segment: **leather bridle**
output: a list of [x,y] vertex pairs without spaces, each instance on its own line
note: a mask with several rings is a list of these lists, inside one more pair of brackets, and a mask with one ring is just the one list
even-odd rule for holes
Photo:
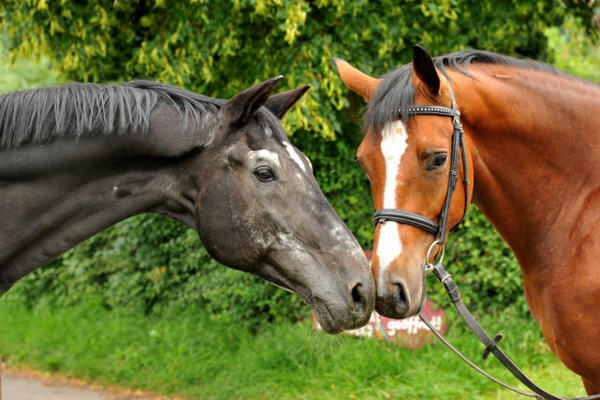
[[444,204],[441,210],[438,223],[422,215],[407,211],[394,209],[381,209],[375,212],[372,219],[374,226],[390,221],[415,226],[435,235],[435,240],[432,245],[440,246],[439,252],[446,242],[448,227],[449,213],[453,195],[456,189],[458,178],[459,160],[462,156],[464,195],[465,202],[463,215],[458,224],[464,219],[469,203],[469,192],[470,188],[469,173],[469,163],[463,128],[460,122],[460,113],[456,107],[454,95],[452,89],[450,91],[451,107],[416,105],[408,106],[398,110],[399,114],[412,116],[421,115],[428,115],[452,117],[453,129],[450,162],[450,168],[447,193]]
[[[495,378],[471,361],[449,343],[433,326],[422,313],[418,315],[434,334],[451,350],[470,366],[489,379],[518,394],[538,399],[557,400],[585,400],[600,399],[600,394],[585,397],[565,398],[554,395],[541,388],[525,375],[507,355],[499,348],[498,343],[504,336],[496,335],[493,340],[475,319],[462,300],[459,290],[452,278],[442,264],[444,248],[447,237],[449,213],[453,195],[456,189],[459,167],[459,157],[462,158],[465,199],[464,211],[461,219],[456,225],[460,224],[465,217],[469,203],[470,192],[469,169],[469,160],[462,126],[460,122],[460,113],[457,108],[452,88],[450,87],[451,108],[439,106],[417,105],[408,106],[398,110],[399,115],[430,115],[452,117],[453,129],[450,169],[447,194],[437,223],[422,215],[402,210],[392,209],[381,209],[375,212],[372,220],[375,226],[390,221],[417,227],[435,235],[435,239],[427,251],[423,275],[432,272],[443,285],[455,308],[462,318],[485,346],[483,357],[484,361],[491,353],[495,356],[507,370],[534,393],[526,392],[511,386]],[[433,262],[430,257],[432,249],[438,245]],[[426,298],[424,289],[421,303]]]

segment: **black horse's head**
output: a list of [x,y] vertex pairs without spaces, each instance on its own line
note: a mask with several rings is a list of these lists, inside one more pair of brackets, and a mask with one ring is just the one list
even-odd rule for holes
[[374,281],[359,245],[328,203],[317,185],[307,158],[290,144],[279,120],[308,87],[270,97],[271,91],[280,78],[274,78],[250,88],[228,101],[213,99],[155,82],[137,81],[122,85],[104,85],[76,84],[44,90],[18,92],[0,97],[0,106],[6,115],[0,127],[0,181],[0,296],[25,274],[103,229],[139,213],[153,212],[168,216],[195,229],[211,255],[227,266],[259,275],[279,286],[296,292],[313,305],[323,327],[331,333],[354,328],[366,323],[374,306]]
[[256,274],[281,287],[297,293],[314,307],[319,322],[326,331],[333,333],[358,327],[367,322],[374,306],[374,281],[367,261],[359,245],[349,230],[328,203],[314,178],[310,161],[289,142],[279,120],[309,87],[305,87],[270,97],[271,89],[282,79],[278,77],[256,85],[238,94],[222,106],[212,129],[209,143],[202,151],[202,157],[195,158],[199,188],[195,200],[197,230],[204,245],[213,257],[227,266]]

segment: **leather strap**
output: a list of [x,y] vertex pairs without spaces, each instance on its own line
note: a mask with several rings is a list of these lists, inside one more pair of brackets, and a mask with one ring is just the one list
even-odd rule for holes
[[541,388],[522,372],[516,365],[498,346],[498,336],[493,339],[489,336],[473,316],[468,309],[462,300],[458,288],[450,275],[441,263],[433,265],[433,273],[443,285],[453,304],[461,317],[484,345],[485,347],[484,355],[491,353],[502,363],[507,370],[534,393],[525,392],[506,384],[487,373],[470,361],[455,348],[429,323],[424,316],[420,314],[421,318],[438,338],[457,355],[480,373],[497,383],[519,394],[546,400],[587,400],[600,399],[600,394],[585,397],[565,398],[554,395]]
[[431,115],[448,116],[456,118],[460,118],[460,112],[453,106],[455,108],[451,108],[440,106],[428,106],[412,105],[403,108],[408,114],[417,115]]
[[430,219],[418,214],[402,210],[388,209],[381,209],[375,213],[372,219],[374,225],[382,224],[388,221],[411,225],[427,231],[435,235],[437,235],[439,228],[438,224]]

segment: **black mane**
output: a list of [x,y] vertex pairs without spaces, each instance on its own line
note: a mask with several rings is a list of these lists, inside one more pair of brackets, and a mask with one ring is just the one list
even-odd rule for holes
[[[382,76],[383,80],[376,90],[368,106],[364,120],[364,128],[366,132],[371,127],[380,128],[386,123],[397,119],[399,115],[397,111],[409,105],[413,105],[415,100],[415,92],[411,82],[412,74],[412,62]],[[536,70],[575,79],[580,79],[566,74],[550,65],[534,60],[519,59],[487,51],[475,50],[466,50],[452,53],[442,56],[433,59],[436,68],[448,78],[447,67],[469,77],[468,67],[472,64],[489,64],[513,66],[518,68]],[[406,120],[411,116],[401,113],[400,118]]]
[[13,148],[27,144],[46,143],[61,138],[75,138],[93,135],[118,135],[148,132],[150,114],[155,107],[161,105],[173,106],[180,112],[186,127],[190,123],[195,127],[202,129],[207,121],[207,116],[217,111],[225,101],[204,96],[173,86],[156,82],[139,80],[121,84],[104,85],[76,83],[65,84],[61,86],[13,92],[0,96],[0,148]]

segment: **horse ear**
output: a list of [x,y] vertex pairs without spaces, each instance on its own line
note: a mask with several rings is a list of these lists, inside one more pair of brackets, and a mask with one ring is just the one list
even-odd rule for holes
[[264,104],[264,106],[280,119],[281,119],[290,108],[310,89],[311,85],[306,85],[299,88],[274,95],[268,98]]
[[370,99],[372,94],[382,80],[377,78],[374,78],[364,73],[350,65],[349,63],[344,60],[337,58],[332,58],[332,59],[344,84],[351,90],[361,95],[367,103]]
[[432,95],[438,95],[440,92],[440,79],[431,57],[425,48],[419,45],[413,45],[413,72],[427,87],[427,88]]
[[225,103],[219,112],[219,118],[230,125],[244,125],[262,105],[265,104],[273,89],[284,76],[278,76],[255,85],[241,92]]

